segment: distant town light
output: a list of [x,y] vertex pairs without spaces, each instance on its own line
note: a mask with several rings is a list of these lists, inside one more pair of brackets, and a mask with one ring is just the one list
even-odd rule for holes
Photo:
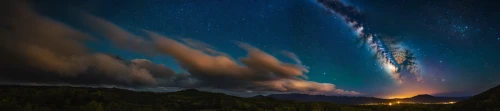
[[410,102],[406,101],[408,102],[402,101],[403,102],[399,101],[394,102],[396,103],[388,102],[390,103],[373,103],[359,104],[362,105],[387,105],[391,106],[397,104],[452,104],[457,103],[453,101],[447,102]]

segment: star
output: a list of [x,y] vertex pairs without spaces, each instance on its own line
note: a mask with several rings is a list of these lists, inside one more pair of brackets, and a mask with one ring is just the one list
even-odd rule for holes
[[326,73],[322,73],[325,75],[326,75]]
[[445,80],[446,79],[442,79],[443,83]]

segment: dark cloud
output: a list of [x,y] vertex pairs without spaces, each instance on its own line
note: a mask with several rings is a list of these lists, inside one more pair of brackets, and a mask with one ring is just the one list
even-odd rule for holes
[[[4,73],[1,74],[1,78],[11,81],[40,82],[66,83],[119,84],[125,85],[148,84],[155,84],[155,80],[152,76],[147,66],[140,66],[121,60],[109,55],[97,53],[93,54],[89,52],[84,43],[94,39],[90,36],[71,27],[62,23],[38,14],[30,8],[29,4],[25,1],[18,1],[8,0],[1,4],[6,14],[2,16],[1,24],[10,27],[9,29],[1,29],[0,35],[2,43],[0,48],[2,53],[2,66],[5,66]],[[156,71],[156,67],[152,67]]]
[[[27,3],[15,3],[18,2],[25,2],[23,1],[15,1],[7,0],[2,2],[2,7],[7,9],[1,11],[6,13],[1,15],[2,20],[0,24],[11,28],[7,29],[3,29],[0,33],[2,37],[1,37],[3,54],[14,57],[6,61],[11,62],[8,64],[16,64],[17,66],[16,60],[21,60],[27,63],[26,65],[33,67],[38,67],[47,71],[53,71],[57,72],[63,76],[74,76],[74,71],[80,71],[86,69],[82,60],[82,56],[86,54],[87,50],[82,42],[89,39],[88,36],[66,25],[43,16],[38,15],[31,9]],[[9,59],[4,57],[1,59]]]

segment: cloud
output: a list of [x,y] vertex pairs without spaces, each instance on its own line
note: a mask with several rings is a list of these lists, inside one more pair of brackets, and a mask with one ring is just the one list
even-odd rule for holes
[[228,55],[222,52],[215,51],[217,50],[212,46],[208,44],[204,43],[200,41],[188,38],[183,38],[181,39],[180,39],[184,44],[190,47],[201,51],[207,54],[212,55],[220,55],[229,57]]
[[16,81],[51,82],[86,83],[91,83],[92,80],[96,84],[120,84],[124,85],[145,84],[155,84],[155,80],[149,73],[149,68],[155,71],[159,68],[151,67],[140,68],[138,65],[126,63],[126,61],[120,60],[109,55],[99,53],[91,54],[84,44],[95,39],[91,36],[62,23],[36,13],[29,5],[26,1],[20,1],[8,0],[3,2],[2,7],[7,9],[2,11],[7,12],[2,17],[1,25],[9,28],[2,28],[0,33],[2,44],[0,48],[4,56],[0,59],[3,61],[1,65],[6,67],[12,71],[3,71],[8,73],[3,73],[0,78]]
[[149,70],[152,75],[159,78],[164,78],[173,76],[176,73],[171,69],[166,67],[165,65],[161,64],[155,64],[152,62],[146,59],[134,59],[130,61],[132,62],[131,63],[135,64],[137,67],[142,68]]
[[107,38],[114,44],[121,48],[125,48],[134,51],[142,53],[153,56],[156,53],[154,49],[152,49],[151,43],[148,42],[150,41],[145,40],[141,37],[128,32],[124,29],[110,22],[103,19],[82,11],[81,12],[83,20],[86,24],[85,25],[89,26],[89,27],[103,36]]
[[303,76],[301,77],[308,78],[305,74],[308,70],[300,65],[285,63],[281,62],[276,58],[246,43],[237,43],[241,48],[245,49],[248,53],[246,57],[239,58],[239,61],[235,61],[226,56],[220,55],[210,55],[201,50],[192,47],[154,32],[146,31],[147,34],[154,39],[158,51],[166,55],[170,55],[177,60],[179,64],[191,74],[191,77],[197,79],[200,85],[204,87],[210,87],[224,89],[250,91],[266,91],[289,92],[332,95],[335,94],[360,94],[357,92],[340,90],[335,88],[334,84],[323,83],[319,83],[311,81],[307,81],[297,77]]
[[119,82],[122,82],[128,84],[141,84],[152,85],[156,84],[156,80],[155,80],[150,72],[147,68],[142,68],[135,64],[128,64],[121,60],[114,58],[111,56],[103,54],[94,54],[91,59],[93,63],[92,63],[91,67],[93,67],[98,74],[103,74],[109,78]]
[[[1,11],[6,13],[1,15],[2,21],[0,21],[0,25],[8,27],[3,29],[0,33],[2,37],[0,39],[2,42],[2,50],[6,52],[4,54],[15,57],[9,59],[21,59],[27,62],[28,65],[34,67],[38,67],[47,71],[55,71],[64,76],[73,76],[75,71],[85,70],[84,64],[80,56],[85,55],[88,51],[81,42],[90,39],[87,35],[72,28],[64,24],[43,16],[38,15],[31,9],[27,3],[16,3],[19,2],[26,2],[24,1],[14,1],[8,0],[0,6],[7,9]],[[16,60],[7,60],[6,61],[12,62]]]
[[89,34],[82,32],[62,23],[38,14],[24,1],[6,0],[1,6],[6,15],[1,15],[0,24],[3,28],[0,28],[1,43],[0,50],[2,54],[0,65],[5,68],[0,75],[0,79],[5,83],[36,84],[51,84],[58,85],[62,84],[100,86],[115,86],[135,88],[162,88],[166,87],[187,88],[194,88],[232,92],[256,93],[287,92],[332,95],[342,94],[351,95],[359,94],[358,92],[341,90],[329,83],[320,83],[306,80],[308,69],[304,67],[298,57],[289,51],[284,53],[298,63],[296,64],[282,62],[275,57],[257,48],[245,43],[235,43],[248,53],[246,57],[233,59],[228,55],[217,50],[213,47],[200,41],[184,38],[178,41],[150,31],[144,31],[146,37],[137,36],[110,22],[87,13],[83,13],[84,22],[94,30],[120,48],[131,50],[144,54],[157,54],[161,56],[172,56],[186,72],[182,73],[176,73],[171,69],[161,64],[157,64],[146,59],[139,59],[125,60],[117,56],[92,51],[85,46],[86,43],[98,40]]
[[272,73],[275,77],[276,76],[284,78],[289,78],[293,79],[299,76],[306,78],[308,77],[302,72],[309,72],[306,68],[299,65],[284,63],[280,61],[276,58],[248,44],[244,43],[238,43],[239,46],[246,50],[247,50],[248,54],[246,58],[241,58],[240,61],[250,68],[256,70],[258,70]]
[[286,51],[282,51],[283,54],[292,59],[298,64],[302,64],[302,62],[298,57],[297,55],[291,52]]

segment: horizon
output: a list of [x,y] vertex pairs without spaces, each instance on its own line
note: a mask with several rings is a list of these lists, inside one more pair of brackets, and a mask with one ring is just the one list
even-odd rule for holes
[[199,0],[165,1],[145,0],[141,1],[131,0],[5,0],[0,2],[0,37],[1,67],[5,68],[0,73],[0,84],[25,84],[29,85],[101,87],[119,87],[129,90],[158,92],[177,91],[181,89],[194,89],[244,97],[267,94],[296,93],[314,95],[389,98],[407,98],[425,94],[441,97],[471,97],[500,84],[500,57],[500,24],[500,13],[495,1],[449,1],[439,0],[417,1],[329,0],[287,0],[221,1]]
[[303,93],[285,93],[265,94],[260,94],[249,96],[244,96],[236,94],[229,94],[225,92],[220,92],[208,90],[193,88],[180,89],[176,89],[165,91],[161,91],[138,89],[125,87],[117,86],[99,86],[79,85],[56,85],[50,84],[52,85],[40,84],[0,84],[0,86],[25,86],[34,87],[38,86],[45,87],[64,87],[85,88],[96,88],[113,89],[113,88],[131,91],[138,92],[146,92],[165,93],[176,92],[188,90],[193,90],[204,92],[219,93],[234,96],[246,98],[249,98],[259,96],[281,95],[294,94],[306,95],[313,96],[320,96],[341,97],[371,97],[381,99],[403,99],[412,98],[418,96],[426,96],[426,95],[434,97],[443,97],[460,98],[467,97],[465,98],[471,97],[475,95],[465,96],[439,96],[428,94],[419,94],[411,96],[406,97],[394,98],[387,98],[370,96],[354,95],[324,95],[318,94],[318,95]]

